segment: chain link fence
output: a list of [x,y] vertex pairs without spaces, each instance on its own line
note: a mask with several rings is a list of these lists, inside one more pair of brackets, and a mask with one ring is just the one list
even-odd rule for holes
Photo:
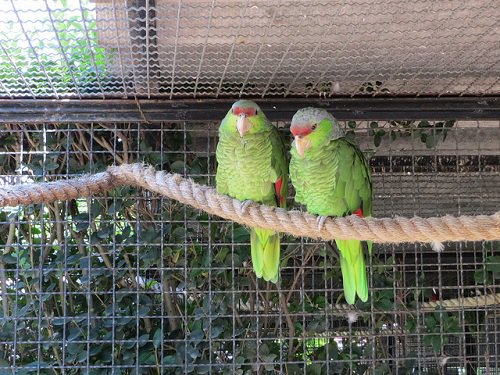
[[[434,253],[429,245],[376,245],[368,266],[370,299],[351,308],[344,307],[339,262],[321,243],[284,236],[282,248],[282,281],[276,286],[256,280],[249,261],[249,234],[245,228],[141,190],[124,187],[104,196],[1,210],[1,273],[0,366],[2,373],[96,373],[247,373],[320,374],[367,373],[384,374],[436,373],[443,374],[494,373],[498,370],[498,276],[500,269],[498,242],[447,243],[443,253]],[[417,124],[350,121],[344,123],[371,157],[375,193],[374,206],[375,216],[462,214],[486,214],[495,212],[500,204],[499,122],[455,122],[444,128],[440,122]],[[190,177],[201,184],[214,184],[216,132],[217,122],[168,124],[8,125],[0,135],[1,176],[5,184],[63,179],[101,171],[111,164],[140,161]],[[434,135],[434,144],[426,140]]]
[[249,96],[254,97],[420,96],[487,95],[500,93],[500,74],[498,28],[500,4],[481,0],[405,3],[398,1],[353,1],[334,3],[317,0],[309,1],[249,0],[225,1],[176,0],[16,1],[1,0],[2,18],[0,22],[0,97],[53,98],[135,98],[212,98]]
[[[374,215],[379,217],[493,214],[500,206],[500,114],[495,96],[500,93],[498,22],[500,3],[450,0],[446,2],[354,1],[339,3],[317,1],[223,1],[180,0],[0,1],[0,185],[67,179],[101,171],[114,164],[143,162],[211,186],[215,185],[217,130],[227,103],[239,97],[257,97],[290,146],[289,121],[300,100],[334,108],[347,132],[370,160],[374,187]],[[429,244],[376,245],[367,261],[369,300],[350,307],[344,305],[339,262],[323,243],[289,236],[282,237],[281,281],[276,285],[255,279],[250,260],[248,229],[137,188],[123,187],[95,197],[0,209],[0,374],[22,374],[500,374],[500,258],[498,241],[445,243],[445,252],[435,253]],[[426,96],[425,106],[413,108],[411,98]],[[297,209],[290,186],[289,206]],[[457,96],[482,96],[471,101]]]

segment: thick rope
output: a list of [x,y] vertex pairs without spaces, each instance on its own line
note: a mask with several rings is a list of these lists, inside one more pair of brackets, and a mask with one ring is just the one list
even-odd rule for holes
[[473,309],[487,306],[496,305],[500,304],[500,292],[495,294],[487,294],[479,296],[465,297],[439,301],[434,301],[426,302],[422,304],[422,309],[427,311],[436,309],[437,307],[441,307],[450,310]]
[[493,215],[463,216],[457,217],[449,216],[425,218],[416,217],[410,218],[399,217],[393,218],[361,218],[355,215],[341,218],[327,218],[322,228],[318,229],[317,216],[294,210],[288,211],[284,209],[252,203],[243,211],[240,201],[225,195],[218,194],[215,189],[197,184],[176,174],[169,174],[141,164],[126,164],[119,166],[112,166],[105,172],[70,180],[35,184],[17,185],[0,189],[0,207],[52,202],[56,200],[68,200],[103,193],[121,185],[132,185],[142,187],[206,212],[247,226],[265,228],[299,237],[307,237],[326,240],[346,239],[370,240],[381,243],[425,242],[500,240],[500,211]]

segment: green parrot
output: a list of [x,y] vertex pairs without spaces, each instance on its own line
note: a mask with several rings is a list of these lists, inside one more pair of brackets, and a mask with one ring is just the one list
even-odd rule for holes
[[[290,130],[294,137],[291,153],[290,170],[290,178],[296,191],[295,200],[304,205],[309,213],[320,215],[318,222],[321,228],[326,217],[331,216],[341,217],[353,214],[363,217],[372,215],[372,184],[370,172],[367,162],[359,148],[344,137],[344,133],[336,119],[324,109],[314,108],[302,108],[293,117]],[[345,299],[350,305],[355,303],[356,293],[364,303],[368,298],[368,287],[365,261],[363,253],[363,242],[356,240],[335,240],[336,244],[339,249]],[[371,254],[372,243],[367,241],[366,245]]]
[[[234,103],[219,126],[219,141],[217,146],[216,155],[218,166],[216,176],[216,188],[219,193],[228,195],[242,201],[242,209],[246,209],[247,204],[253,201],[273,206],[286,207],[286,200],[288,185],[288,168],[285,148],[277,128],[272,125],[258,105],[251,100],[240,100]],[[275,283],[279,280],[280,242],[279,234],[267,229],[257,228],[251,228],[250,232],[252,264],[257,277]]]

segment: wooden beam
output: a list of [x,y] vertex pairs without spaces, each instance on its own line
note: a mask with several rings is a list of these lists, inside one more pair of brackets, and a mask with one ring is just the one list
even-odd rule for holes
[[[196,100],[192,99],[180,100],[124,100],[114,99],[98,100],[94,99],[82,100],[64,99],[60,100],[2,99],[0,103],[0,123],[50,123],[131,122],[178,122],[189,121],[193,122],[218,121],[225,115],[234,100],[230,99]],[[272,121],[289,121],[295,112],[302,107],[311,106],[321,107],[330,111],[340,120],[489,120],[500,119],[500,97],[468,97],[446,98],[365,98],[343,99],[276,99],[256,100]]]

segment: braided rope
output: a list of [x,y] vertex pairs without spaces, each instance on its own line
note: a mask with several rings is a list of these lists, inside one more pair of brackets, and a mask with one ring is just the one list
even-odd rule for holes
[[134,185],[150,190],[211,214],[249,226],[270,229],[300,237],[307,237],[326,240],[346,239],[370,240],[381,243],[422,242],[500,240],[500,211],[492,215],[464,216],[457,217],[449,216],[425,218],[416,217],[410,218],[399,217],[393,218],[361,218],[355,215],[341,218],[327,218],[322,228],[318,228],[317,217],[300,211],[290,210],[252,203],[243,211],[240,201],[219,193],[213,188],[197,184],[176,174],[171,174],[156,170],[152,167],[141,164],[126,164],[119,166],[112,166],[105,172],[64,181],[17,185],[0,189],[0,207],[52,202],[56,200],[67,200],[104,193],[115,187],[123,185]]
[[[422,302],[418,308],[418,310],[422,312],[429,312],[438,310],[459,311],[472,309],[485,308],[489,306],[493,306],[500,305],[500,293],[494,293],[477,296],[461,297],[445,300]],[[327,311],[339,316],[343,316],[352,312],[356,314],[370,313],[367,311],[363,311],[352,305],[336,303],[338,304],[329,304],[320,311]],[[249,302],[239,301],[238,307],[244,311],[251,311],[252,308],[261,311],[265,311],[266,307],[262,302],[257,306],[251,305]],[[277,303],[275,304],[271,304],[272,311],[276,312],[280,310],[281,306]],[[414,311],[415,307],[410,310],[403,309],[405,311]],[[380,312],[387,311],[385,310],[381,310]]]

